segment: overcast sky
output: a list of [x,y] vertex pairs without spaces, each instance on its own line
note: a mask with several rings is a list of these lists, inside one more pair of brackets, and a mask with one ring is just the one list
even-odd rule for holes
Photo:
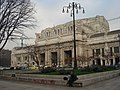
[[[118,17],[120,16],[120,0],[32,0],[33,4],[34,2],[36,12],[35,17],[37,21],[37,27],[33,30],[27,30],[24,32],[27,36],[36,38],[35,37],[35,33],[42,32],[40,31],[46,28],[55,26],[61,24],[65,23],[72,20],[69,13],[64,13],[63,15],[62,10],[63,6],[68,6],[69,4],[70,3],[74,1],[74,2],[79,3],[84,7],[86,13],[84,14],[82,14],[82,11],[78,11],[80,12],[76,15],[76,19],[81,19],[85,18],[94,17],[97,15],[104,16],[107,20]],[[110,30],[113,30],[120,29],[120,19],[117,19],[109,22],[110,26]],[[14,41],[16,42],[9,41],[5,48],[8,49],[12,49],[13,47],[20,46],[20,40]],[[24,44],[31,45],[29,44],[34,44],[34,40],[26,40],[25,39]]]

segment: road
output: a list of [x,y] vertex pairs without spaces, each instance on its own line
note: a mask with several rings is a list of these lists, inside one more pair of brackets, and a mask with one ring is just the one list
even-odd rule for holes
[[48,85],[43,85],[31,83],[28,83],[16,81],[6,81],[0,80],[0,90],[120,90],[120,76],[109,80],[99,82],[88,86],[82,87],[72,87],[62,86]]

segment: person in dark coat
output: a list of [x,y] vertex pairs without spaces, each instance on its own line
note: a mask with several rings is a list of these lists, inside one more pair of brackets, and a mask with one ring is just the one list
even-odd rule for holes
[[77,75],[76,75],[72,72],[70,74],[70,78],[69,76],[67,84],[70,86],[68,87],[72,87],[74,82],[75,81],[79,78],[77,78]]

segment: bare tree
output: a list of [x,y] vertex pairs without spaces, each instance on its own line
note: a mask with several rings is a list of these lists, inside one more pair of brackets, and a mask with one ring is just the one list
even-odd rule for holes
[[33,5],[32,5],[30,0],[0,0],[0,50],[2,50],[6,44],[9,38],[13,35],[15,34],[13,33],[22,33],[21,30],[23,30],[25,28],[31,28],[31,26],[34,26],[35,18],[34,20],[33,14],[35,13]]
[[28,54],[31,56],[32,60],[36,63],[39,70],[40,70],[40,58],[38,54],[38,52],[34,45],[30,46],[28,46],[27,49]]
[[85,61],[86,61],[86,57],[84,56],[78,56],[77,59],[78,62],[82,64],[82,67]]
[[83,65],[86,63],[88,67],[90,64],[89,64],[92,59],[91,55],[90,57],[87,57],[83,55],[84,56],[79,56],[77,57],[77,61]]

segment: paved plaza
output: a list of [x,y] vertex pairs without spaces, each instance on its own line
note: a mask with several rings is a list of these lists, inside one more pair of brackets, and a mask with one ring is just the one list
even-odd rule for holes
[[16,81],[6,81],[0,80],[0,90],[120,90],[120,76],[112,79],[99,82],[98,83],[83,87],[72,87],[62,86],[48,85],[43,85],[31,83],[28,83]]

